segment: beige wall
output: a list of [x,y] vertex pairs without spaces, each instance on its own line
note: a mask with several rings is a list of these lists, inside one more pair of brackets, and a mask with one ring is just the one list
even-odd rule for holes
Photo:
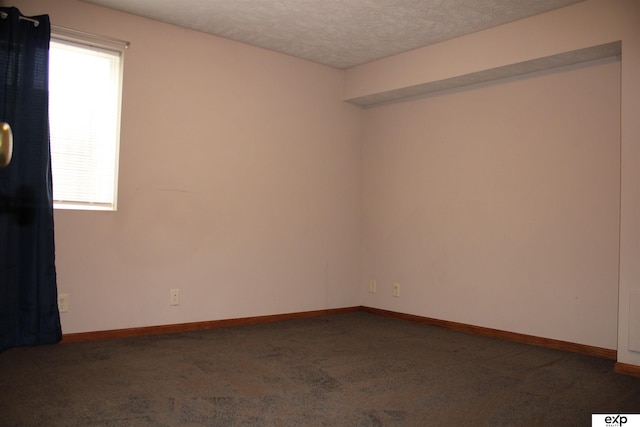
[[[620,207],[618,289],[617,326],[617,338],[613,347],[617,349],[619,362],[640,365],[640,329],[637,297],[640,293],[640,189],[640,97],[640,14],[640,3],[636,0],[588,0],[575,5],[435,45],[419,49],[349,69],[345,74],[344,99],[375,97],[387,93],[410,93],[416,88],[426,87],[435,82],[483,73],[513,64],[542,60],[566,53],[620,41],[622,46],[622,56],[619,92],[620,96],[620,170],[619,177]],[[543,329],[559,328],[554,337],[567,336],[569,341],[597,342],[606,347],[612,347],[613,338],[603,336],[603,331],[592,334],[589,329],[564,331],[564,324],[549,325]],[[368,266],[368,239],[373,238],[364,226],[363,266]],[[539,316],[545,316],[548,308],[557,309],[551,296],[544,303],[538,299],[537,303],[542,311]],[[363,270],[361,280],[363,292],[367,288],[371,272]],[[465,305],[458,314],[454,308],[450,311],[459,318],[475,316],[464,311]],[[419,253],[406,249],[396,256],[419,257]],[[530,294],[522,293],[510,298],[515,301],[529,300]],[[494,324],[493,314],[484,312],[485,322]],[[385,307],[397,307],[401,302],[385,302]],[[422,285],[421,290],[425,297],[429,297],[428,287]],[[534,319],[533,324],[544,325],[545,319]],[[460,297],[469,299],[467,287]],[[405,303],[412,306],[416,311],[417,303]],[[576,257],[574,267],[578,269],[579,261]],[[428,315],[423,305],[419,311]],[[368,184],[366,171],[364,183]],[[505,320],[499,327],[510,322]]]
[[[26,15],[49,14],[53,24],[131,41],[131,49],[126,50],[120,161],[119,210],[114,212],[55,211],[59,292],[70,295],[70,310],[61,315],[64,333],[231,318],[353,306],[358,305],[359,238],[360,110],[341,101],[342,71],[185,29],[104,9],[74,0],[17,0],[12,3]],[[181,288],[181,306],[169,307],[169,288]]]
[[346,71],[344,94],[345,100],[388,91],[397,90],[476,73],[549,57],[622,40],[623,28],[633,28],[633,9],[638,7],[637,0],[588,0],[577,4],[493,28],[354,67]]
[[[367,109],[366,116],[363,173],[363,284],[361,302],[367,306],[613,349],[617,344],[619,189],[620,165],[620,62],[614,58],[437,94],[428,97]],[[378,293],[368,293],[367,280],[377,280]],[[401,297],[392,297],[392,283],[401,283]]]

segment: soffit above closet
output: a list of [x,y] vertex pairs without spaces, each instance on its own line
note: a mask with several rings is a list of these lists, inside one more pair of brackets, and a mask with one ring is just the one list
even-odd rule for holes
[[496,26],[580,2],[585,0],[180,0],[83,0],[91,3],[152,19],[204,32],[343,69]]

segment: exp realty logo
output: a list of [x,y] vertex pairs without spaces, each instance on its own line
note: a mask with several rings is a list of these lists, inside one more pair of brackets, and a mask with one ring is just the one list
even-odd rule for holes
[[592,427],[640,427],[640,414],[592,414]]
[[606,426],[610,427],[619,426],[623,426],[628,423],[628,419],[626,416],[618,414],[619,415],[613,415],[605,416],[604,420],[606,424]]

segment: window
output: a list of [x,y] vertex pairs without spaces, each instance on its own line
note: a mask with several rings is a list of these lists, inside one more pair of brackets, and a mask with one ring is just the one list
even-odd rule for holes
[[116,210],[117,192],[121,92],[123,49],[99,46],[94,43],[57,35],[53,33],[50,45],[49,60],[49,112],[51,147],[54,208],[71,209]]

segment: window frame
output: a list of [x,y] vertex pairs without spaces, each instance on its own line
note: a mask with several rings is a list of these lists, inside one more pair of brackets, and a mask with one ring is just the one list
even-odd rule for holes
[[121,130],[122,101],[125,51],[129,46],[128,42],[64,28],[52,26],[50,42],[69,45],[80,48],[104,51],[117,54],[119,58],[117,73],[116,115],[115,126],[114,154],[115,158],[113,174],[113,195],[111,203],[107,203],[92,201],[64,201],[55,199],[55,179],[53,183],[53,205],[54,209],[66,210],[117,211],[118,203],[119,172],[120,154]]

